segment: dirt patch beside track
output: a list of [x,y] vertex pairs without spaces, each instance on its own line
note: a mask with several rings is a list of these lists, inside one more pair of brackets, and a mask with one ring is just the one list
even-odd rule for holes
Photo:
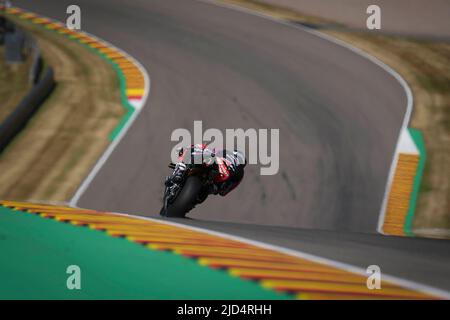
[[120,104],[119,80],[113,68],[98,55],[79,44],[53,32],[20,20],[13,19],[37,39],[46,63],[54,67],[57,86],[55,90],[24,130],[0,156],[0,198],[23,200],[28,199],[61,202],[68,201],[110,142],[108,137],[126,111]]

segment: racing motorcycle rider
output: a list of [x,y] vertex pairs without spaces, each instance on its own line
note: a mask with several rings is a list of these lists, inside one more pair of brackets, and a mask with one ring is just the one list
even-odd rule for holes
[[[209,187],[209,190],[202,195],[199,202],[203,202],[207,197],[210,194],[225,196],[239,185],[244,176],[244,168],[247,163],[246,159],[243,153],[236,150],[232,151],[226,150],[222,150],[218,151],[209,149],[206,144],[191,145],[191,148],[183,148],[179,150],[179,163],[175,164],[182,170],[186,168],[186,163],[193,160],[196,155],[202,158],[202,162],[212,171],[213,180]],[[186,156],[189,150],[191,154],[191,159],[186,159]]]

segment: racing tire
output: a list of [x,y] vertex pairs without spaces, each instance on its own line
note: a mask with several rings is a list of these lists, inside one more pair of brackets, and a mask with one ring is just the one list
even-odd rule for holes
[[176,198],[172,203],[168,203],[166,210],[162,209],[160,213],[163,216],[167,217],[171,217],[184,218],[187,213],[194,208],[197,203],[198,196],[201,191],[203,186],[201,181],[198,177],[194,176],[187,177],[187,179],[182,189]]

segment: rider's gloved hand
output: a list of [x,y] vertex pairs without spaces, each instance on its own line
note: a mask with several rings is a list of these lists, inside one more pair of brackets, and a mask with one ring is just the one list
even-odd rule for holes
[[187,169],[187,165],[184,163],[182,162],[180,162],[176,164],[172,178],[173,182],[177,183],[182,181],[184,173]]

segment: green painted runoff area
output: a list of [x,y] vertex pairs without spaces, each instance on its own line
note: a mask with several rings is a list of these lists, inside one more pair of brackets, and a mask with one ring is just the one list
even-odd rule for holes
[[[291,297],[261,287],[258,283],[244,280],[230,275],[225,271],[213,269],[200,265],[194,260],[169,252],[152,250],[122,238],[114,238],[103,232],[60,222],[28,213],[13,210],[0,206],[0,299],[287,299]],[[69,290],[66,283],[71,274],[65,273],[70,265],[80,266],[81,274],[81,290]]]

